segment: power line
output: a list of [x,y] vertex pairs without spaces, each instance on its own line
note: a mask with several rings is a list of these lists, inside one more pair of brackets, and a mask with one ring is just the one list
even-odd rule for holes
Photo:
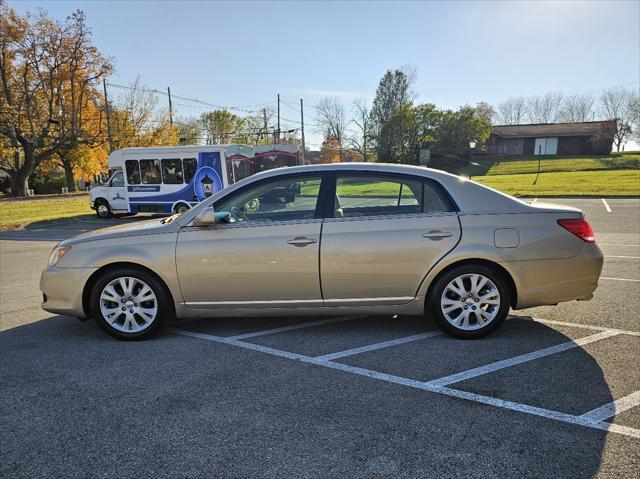
[[[171,94],[172,98],[183,100],[218,109],[223,109],[241,111],[249,113],[256,113],[260,110],[251,110],[251,108],[263,106],[275,103],[275,101],[271,101],[257,104],[238,106],[225,106],[211,103],[196,98],[192,98]],[[133,91],[141,91],[168,96],[167,92],[155,89],[151,89],[142,87],[134,87],[116,84],[114,83],[107,83],[108,86]]]

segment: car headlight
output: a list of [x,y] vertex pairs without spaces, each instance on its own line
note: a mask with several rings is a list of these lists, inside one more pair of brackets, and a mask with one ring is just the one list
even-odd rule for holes
[[71,246],[58,246],[54,248],[49,257],[48,266],[52,266],[56,265],[59,260],[71,249]]

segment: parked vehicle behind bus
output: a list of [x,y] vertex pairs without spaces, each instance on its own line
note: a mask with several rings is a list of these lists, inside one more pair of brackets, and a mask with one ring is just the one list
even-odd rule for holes
[[109,158],[110,177],[106,183],[93,187],[90,191],[91,206],[100,218],[109,218],[112,214],[134,213],[157,213],[162,214],[183,213],[201,201],[241,179],[260,171],[285,166],[294,166],[298,164],[299,153],[297,147],[289,145],[262,145],[255,148],[249,145],[215,145],[138,148],[127,148],[112,152]]

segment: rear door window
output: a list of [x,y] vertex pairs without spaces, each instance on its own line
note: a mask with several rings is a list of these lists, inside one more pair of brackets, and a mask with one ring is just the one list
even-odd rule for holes
[[347,174],[338,176],[336,186],[335,217],[346,217],[371,216],[407,214],[413,214],[422,212],[422,182],[415,180],[389,175],[352,175]]

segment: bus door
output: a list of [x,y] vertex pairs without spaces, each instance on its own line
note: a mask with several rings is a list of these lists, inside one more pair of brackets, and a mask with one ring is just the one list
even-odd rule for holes
[[113,175],[109,181],[107,191],[107,197],[111,210],[128,211],[128,207],[127,194],[124,179],[123,171],[118,171]]

